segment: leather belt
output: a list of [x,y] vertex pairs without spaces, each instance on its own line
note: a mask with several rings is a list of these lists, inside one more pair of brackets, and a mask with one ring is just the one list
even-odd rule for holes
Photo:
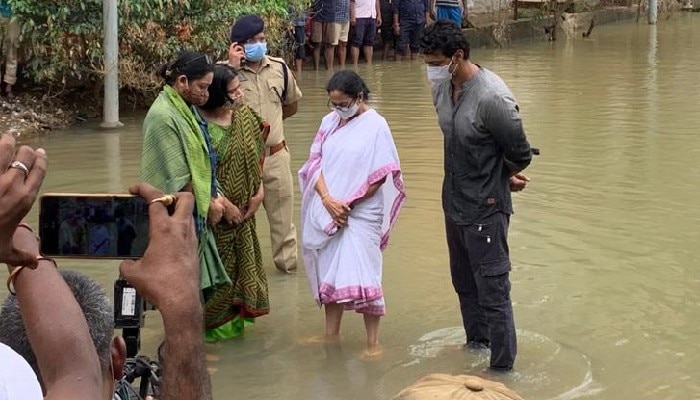
[[284,139],[283,141],[277,144],[272,146],[266,147],[266,154],[267,156],[271,156],[280,151],[286,148],[286,142]]

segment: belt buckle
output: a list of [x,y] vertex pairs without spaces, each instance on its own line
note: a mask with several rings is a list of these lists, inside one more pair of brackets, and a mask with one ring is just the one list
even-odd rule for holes
[[270,156],[275,154],[281,151],[286,147],[286,144],[285,140],[282,141],[272,146],[266,146],[265,149],[266,156]]

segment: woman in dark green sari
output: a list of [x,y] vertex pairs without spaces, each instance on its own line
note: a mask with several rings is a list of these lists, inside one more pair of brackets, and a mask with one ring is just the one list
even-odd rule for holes
[[262,182],[262,164],[264,160],[264,144],[269,128],[250,107],[242,105],[242,89],[236,71],[226,65],[215,65],[213,82],[209,89],[209,101],[199,109],[206,120],[218,158],[217,176],[222,193],[234,206],[232,224],[223,220],[214,229],[217,248],[226,271],[232,282],[232,287],[221,287],[213,292],[205,293],[205,309],[206,337],[208,341],[226,340],[241,335],[245,322],[269,313],[268,290],[266,276],[263,268],[261,251],[256,231],[255,213],[263,200],[264,194]]
[[195,198],[196,206],[194,218],[199,242],[198,251],[201,269],[201,287],[204,292],[229,286],[230,282],[217,252],[211,227],[223,218],[232,219],[228,208],[230,204],[217,190],[217,180],[215,175],[216,157],[211,145],[206,125],[195,106],[206,103],[208,98],[208,88],[212,81],[214,65],[206,54],[182,50],[175,61],[165,64],[159,72],[166,84],[150,108],[143,122],[143,144],[141,164],[141,181],[148,183],[166,193],[174,193],[180,191],[191,191]]

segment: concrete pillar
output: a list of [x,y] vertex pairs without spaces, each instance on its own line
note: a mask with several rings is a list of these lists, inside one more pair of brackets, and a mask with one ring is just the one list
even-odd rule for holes
[[117,0],[105,0],[103,1],[104,57],[105,76],[104,79],[104,97],[103,120],[101,127],[106,128],[113,128],[122,126],[119,120],[119,83],[118,72],[119,68],[118,59],[118,13]]
[[658,0],[649,0],[648,6],[648,22],[650,25],[654,25],[657,23],[658,17]]
[[658,71],[659,67],[658,50],[658,29],[657,25],[649,25],[648,40],[647,65],[645,81],[642,86],[646,92],[647,99],[646,109],[644,113],[647,119],[646,127],[648,134],[655,134],[664,130],[659,124],[659,92]]

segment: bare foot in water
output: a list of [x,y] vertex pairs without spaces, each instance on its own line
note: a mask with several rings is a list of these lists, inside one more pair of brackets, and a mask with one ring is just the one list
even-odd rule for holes
[[363,361],[376,361],[382,358],[383,354],[383,347],[378,344],[368,345],[368,346],[363,352],[360,358]]
[[338,343],[342,341],[342,335],[318,335],[315,336],[304,338],[299,339],[299,344],[304,346],[320,344],[334,343]]
[[220,356],[212,354],[206,354],[206,361],[209,362],[216,362],[221,360]]
[[213,375],[217,373],[218,372],[218,368],[212,367],[207,367],[207,372],[208,370],[209,375]]

